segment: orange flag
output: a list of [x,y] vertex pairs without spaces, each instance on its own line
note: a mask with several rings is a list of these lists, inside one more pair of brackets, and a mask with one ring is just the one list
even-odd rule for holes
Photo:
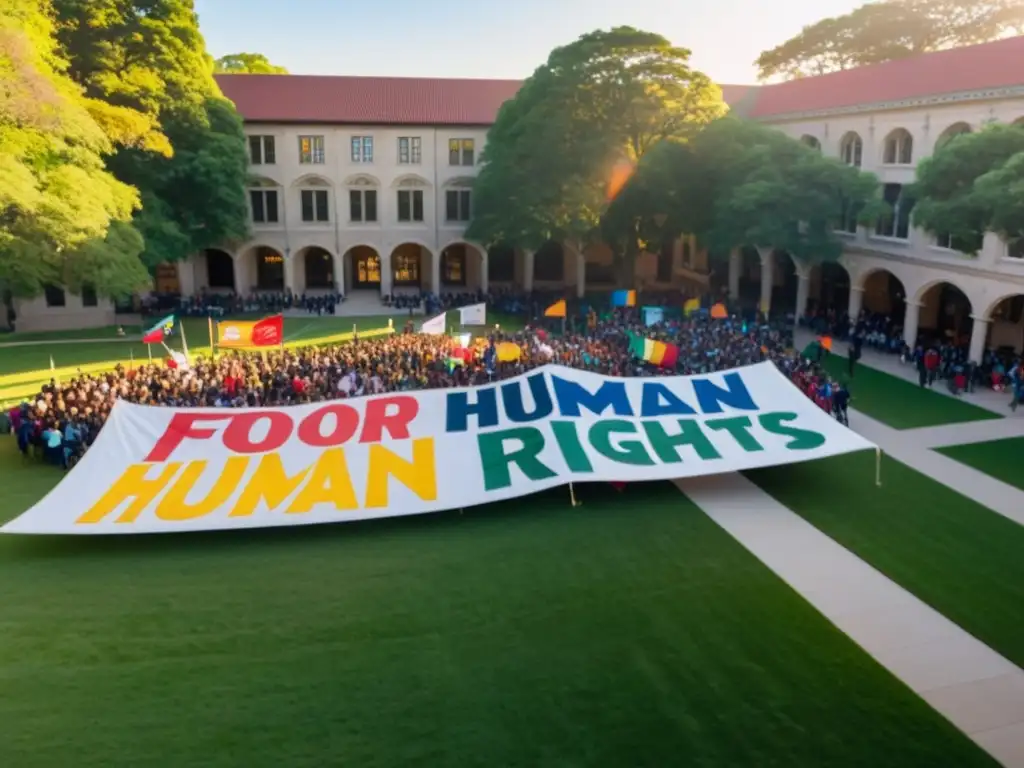
[[830,352],[832,351],[832,347],[833,341],[830,336],[823,336],[818,339],[821,346],[826,350]]
[[728,313],[723,303],[717,303],[710,309],[710,314],[713,319],[724,319],[728,317]]

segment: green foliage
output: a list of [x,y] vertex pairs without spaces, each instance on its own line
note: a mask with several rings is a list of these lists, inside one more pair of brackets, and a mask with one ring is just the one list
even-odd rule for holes
[[762,53],[756,62],[761,80],[774,78],[793,79],[883,62],[943,49],[991,41],[1007,34],[1024,32],[1024,5],[1017,0],[887,0],[865,4],[843,16],[825,19],[806,27],[797,35],[774,48]]
[[467,236],[485,243],[504,241],[535,249],[550,238],[566,239],[577,246],[595,231],[613,229],[624,249],[615,251],[619,258],[638,249],[639,224],[625,206],[609,220],[608,182],[617,164],[639,162],[653,148],[666,141],[684,141],[696,134],[700,127],[724,112],[720,91],[702,74],[689,68],[689,51],[673,46],[661,36],[626,27],[590,33],[569,45],[555,50],[525,83],[515,98],[503,105],[489,134],[483,166],[474,186],[474,217]]
[[118,179],[137,188],[144,204],[134,223],[146,240],[142,257],[147,265],[184,259],[192,253],[215,244],[244,238],[248,229],[245,193],[247,162],[241,120],[216,85],[191,0],[54,0],[58,23],[58,38],[70,63],[70,73],[83,86],[93,103],[104,105],[97,115],[117,149],[107,163]]
[[[92,284],[100,294],[117,295],[138,288],[146,276],[138,259],[138,247],[122,238],[107,238],[111,227],[128,220],[139,201],[136,191],[104,170],[103,156],[113,148],[102,126],[93,118],[93,105],[65,73],[63,61],[57,53],[48,6],[43,0],[8,0],[0,11],[0,287],[18,296],[34,296],[48,283],[66,283],[73,275]],[[90,270],[91,261],[77,259],[86,250],[119,266],[119,272]]]
[[713,122],[685,146],[667,147],[652,164],[643,164],[636,185],[646,184],[654,190],[648,197],[655,209],[666,213],[664,227],[672,237],[684,232],[694,233],[713,253],[724,254],[740,246],[765,246],[787,251],[800,258],[817,260],[839,258],[843,244],[833,233],[844,211],[855,210],[865,219],[878,215],[881,203],[877,196],[877,179],[807,146],[770,127],[729,117]]
[[914,211],[915,222],[924,229],[938,233],[948,233],[959,241],[981,245],[985,231],[994,231],[1011,241],[1024,237],[1024,127],[1016,125],[993,124],[976,133],[962,134],[954,137],[918,165],[914,193],[918,201]]
[[219,73],[246,74],[288,74],[288,69],[271,64],[265,55],[254,53],[236,53],[217,58],[214,63],[214,72]]

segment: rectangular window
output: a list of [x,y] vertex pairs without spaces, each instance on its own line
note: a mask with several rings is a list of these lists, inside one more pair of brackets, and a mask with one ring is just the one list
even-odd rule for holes
[[96,291],[94,287],[85,283],[81,290],[81,296],[83,307],[98,307],[98,299]]
[[254,223],[278,223],[278,203],[276,190],[257,189],[255,190],[250,190],[250,199],[252,210],[252,219]]
[[448,190],[446,193],[446,221],[466,222],[470,220],[471,212],[471,190]]
[[981,248],[983,244],[983,236],[976,237],[967,239],[956,237],[947,232],[936,234],[936,244],[938,247],[945,248],[967,254],[976,254]]
[[45,285],[44,290],[45,298],[47,307],[64,307],[66,303],[65,291],[61,287],[52,285]]
[[423,190],[398,190],[398,222],[423,222]]
[[422,146],[420,137],[400,137],[398,140],[399,156],[399,164],[421,164],[421,150]]
[[895,237],[897,219],[899,211],[902,188],[901,184],[885,184],[883,188],[883,200],[891,210],[882,214],[876,222],[875,233],[880,236]]
[[350,220],[354,222],[377,222],[377,194],[376,190],[350,190]]
[[254,165],[270,165],[275,164],[276,159],[275,152],[275,140],[274,136],[266,135],[249,135],[250,162]]
[[327,222],[330,220],[328,204],[328,194],[326,190],[301,190],[301,200],[302,222]]
[[863,204],[854,204],[842,199],[839,220],[836,229],[841,232],[849,234],[857,234],[860,214],[863,209]]
[[373,163],[373,137],[369,136],[353,136],[351,140],[351,161],[354,163]]
[[299,136],[300,158],[300,164],[325,164],[325,143],[324,136]]
[[449,165],[454,166],[473,166],[475,161],[475,141],[472,139],[450,139],[449,144]]

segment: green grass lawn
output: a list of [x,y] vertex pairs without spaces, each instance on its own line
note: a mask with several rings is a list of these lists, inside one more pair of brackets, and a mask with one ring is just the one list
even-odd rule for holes
[[[622,498],[601,485],[582,487],[583,507],[570,508],[565,490],[469,511],[369,523],[215,534],[96,538],[0,537],[0,580],[4,593],[0,656],[2,764],[24,768],[62,766],[306,766],[555,767],[916,766],[994,766],[989,757],[880,667],[667,483],[629,486]],[[7,440],[0,442],[3,515],[13,516],[52,486],[56,471],[19,460]]]
[[924,389],[911,382],[861,364],[856,366],[854,377],[848,377],[848,363],[845,355],[827,355],[823,361],[824,367],[833,375],[848,383],[853,398],[852,407],[896,429],[907,429],[948,424],[1001,418],[998,414],[930,389]]
[[1021,461],[1024,456],[1024,438],[1017,437],[934,449],[940,453],[958,461],[1017,488],[1024,490],[1024,466]]
[[979,639],[1020,666],[1024,664],[1024,528],[898,462],[885,457],[882,471],[883,488],[874,486],[874,453],[866,452],[819,461],[751,472],[749,476],[779,501]]

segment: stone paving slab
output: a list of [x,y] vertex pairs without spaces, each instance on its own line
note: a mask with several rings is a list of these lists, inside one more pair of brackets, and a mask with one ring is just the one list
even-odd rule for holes
[[675,485],[711,518],[879,662],[1007,768],[1024,768],[1024,671],[1000,655],[782,505],[741,474],[679,479]]

